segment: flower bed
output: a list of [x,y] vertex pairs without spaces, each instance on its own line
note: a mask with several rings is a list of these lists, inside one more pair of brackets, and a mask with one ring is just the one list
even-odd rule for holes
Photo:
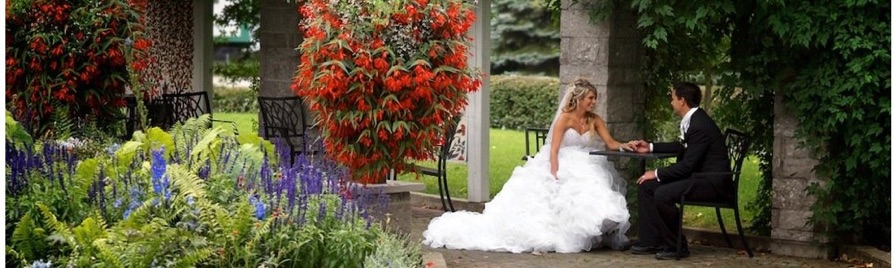
[[[235,266],[338,267],[361,267],[367,261],[380,262],[383,256],[405,256],[409,266],[421,264],[418,243],[390,245],[391,252],[382,253],[378,242],[394,239],[369,217],[370,212],[387,204],[378,194],[353,187],[343,168],[325,160],[299,157],[294,164],[283,163],[280,147],[251,134],[236,136],[223,128],[205,129],[207,115],[166,132],[156,128],[136,133],[133,140],[121,145],[90,145],[91,141],[29,141],[20,131],[7,132],[7,162],[6,229],[7,267],[50,263],[58,265],[86,266],[95,265],[119,267],[186,266],[231,267]],[[19,129],[7,115],[8,129]],[[103,146],[106,150],[83,150]]]

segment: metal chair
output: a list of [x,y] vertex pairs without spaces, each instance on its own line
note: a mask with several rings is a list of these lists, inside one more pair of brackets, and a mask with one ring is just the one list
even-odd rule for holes
[[445,129],[445,136],[443,142],[439,145],[438,152],[437,167],[433,168],[415,165],[410,167],[423,175],[425,175],[436,177],[438,182],[439,192],[443,210],[452,212],[455,211],[449,192],[447,181],[447,160],[449,156],[450,146],[453,142],[457,127],[457,126],[462,116],[456,116],[454,119],[449,121]]
[[258,102],[260,107],[262,124],[261,125],[262,135],[266,138],[271,138],[275,137],[280,138],[289,146],[290,150],[291,161],[294,161],[295,156],[304,153],[316,154],[317,150],[310,150],[307,137],[309,133],[308,130],[312,128],[308,122],[302,98],[298,96],[280,97],[262,97],[258,96]]
[[213,114],[211,110],[210,100],[207,91],[200,91],[197,92],[166,94],[162,94],[164,108],[169,109],[166,114],[165,118],[160,122],[166,129],[174,124],[180,122],[184,122],[190,118],[195,118],[208,113],[212,122],[220,122],[232,124],[234,130],[238,131],[236,127],[236,123],[232,121],[222,120],[217,120],[213,119]]
[[682,195],[679,203],[680,215],[679,224],[680,228],[678,237],[677,246],[678,250],[682,250],[683,242],[683,237],[682,233],[683,225],[683,212],[685,206],[693,206],[714,207],[721,230],[726,241],[729,247],[733,247],[732,243],[725,229],[720,211],[721,208],[732,209],[734,212],[737,229],[742,243],[746,250],[749,257],[753,257],[753,253],[746,240],[741,223],[738,202],[738,189],[742,166],[744,160],[746,156],[751,142],[751,138],[740,131],[728,129],[725,135],[725,140],[728,150],[732,166],[731,172],[721,172],[699,173],[693,174],[693,178],[709,176],[720,176],[724,175],[732,177],[733,183],[731,195],[714,201],[689,201],[684,199],[688,191]]
[[143,125],[161,127],[166,129],[170,127],[168,123],[173,108],[169,107],[171,105],[166,105],[163,99],[155,99],[143,100],[147,111],[147,119],[151,122],[145,123],[141,123],[137,109],[137,102],[135,96],[131,95],[126,95],[124,98],[126,105],[122,107],[123,117],[118,119],[123,120],[125,133],[120,138],[123,140],[129,140],[134,132],[138,129],[142,128]]
[[520,159],[526,161],[533,157],[531,145],[531,135],[535,139],[533,139],[535,146],[533,150],[534,154],[538,153],[541,147],[545,144],[547,137],[548,129],[544,128],[525,128],[525,155]]

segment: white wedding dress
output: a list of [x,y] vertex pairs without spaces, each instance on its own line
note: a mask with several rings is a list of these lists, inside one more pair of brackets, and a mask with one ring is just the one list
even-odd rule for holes
[[483,213],[463,211],[449,212],[431,220],[427,229],[423,234],[425,244],[435,248],[461,249],[521,253],[530,251],[569,253],[584,251],[603,246],[619,249],[629,242],[625,235],[629,227],[629,214],[625,197],[626,185],[612,165],[604,156],[591,156],[588,152],[595,149],[592,130],[580,135],[573,127],[565,132],[558,155],[559,160],[558,181],[550,174],[549,144],[545,145],[536,156],[522,166],[515,168],[510,178],[493,200],[486,204]]

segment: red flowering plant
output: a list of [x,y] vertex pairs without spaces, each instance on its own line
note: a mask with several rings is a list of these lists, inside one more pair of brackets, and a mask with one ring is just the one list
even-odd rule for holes
[[[53,129],[54,121],[61,117],[80,122],[92,121],[103,122],[122,117],[120,108],[125,105],[124,96],[125,90],[131,83],[130,71],[139,72],[147,65],[148,58],[144,56],[152,42],[142,35],[144,29],[143,16],[148,0],[68,1],[48,0],[11,0],[6,4],[6,103],[16,119],[24,124],[34,136],[43,136]],[[132,53],[137,60],[128,62],[127,56]]]
[[352,170],[354,180],[363,183],[383,183],[390,170],[402,171],[407,168],[408,161],[434,159],[435,146],[443,139],[444,123],[460,113],[467,103],[466,94],[477,90],[480,85],[480,72],[467,66],[467,55],[471,40],[467,33],[475,19],[471,4],[461,0],[308,0],[299,10],[303,18],[300,27],[305,39],[299,47],[301,62],[292,86],[293,90],[308,101],[310,110],[317,114],[317,124],[321,130],[327,154]]

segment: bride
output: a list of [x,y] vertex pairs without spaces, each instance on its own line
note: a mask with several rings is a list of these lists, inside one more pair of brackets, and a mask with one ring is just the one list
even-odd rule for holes
[[448,212],[432,220],[423,235],[425,244],[435,248],[441,248],[509,252],[549,252],[570,253],[590,250],[594,247],[608,246],[614,249],[622,249],[628,242],[625,234],[630,225],[625,194],[627,185],[604,156],[589,156],[589,151],[596,149],[596,136],[600,137],[609,150],[619,150],[623,145],[612,138],[608,131],[604,120],[594,113],[597,94],[595,87],[586,80],[578,79],[566,91],[549,131],[549,139],[539,153],[522,166],[515,168],[510,178],[493,200],[486,204],[482,213],[464,211]]

